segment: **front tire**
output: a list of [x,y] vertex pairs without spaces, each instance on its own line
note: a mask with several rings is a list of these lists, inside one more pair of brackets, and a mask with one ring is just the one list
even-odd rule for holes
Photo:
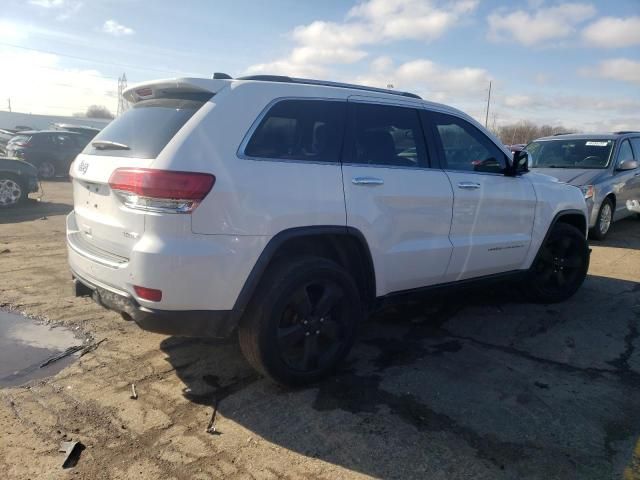
[[277,383],[290,386],[305,385],[316,381],[332,373],[348,354],[354,342],[357,326],[363,314],[357,287],[350,275],[341,267],[328,259],[313,257],[304,257],[289,261],[280,262],[271,267],[260,285],[239,328],[239,342],[244,355],[253,367]]
[[13,175],[0,173],[0,208],[6,208],[13,207],[26,201],[28,195],[27,190],[19,178]]
[[530,270],[524,290],[531,300],[541,303],[555,303],[563,301],[571,297],[580,287],[585,280],[588,269],[590,252],[586,238],[576,227],[563,223],[557,223],[552,228],[551,232],[545,242],[541,247],[537,257]]
[[604,239],[609,231],[613,220],[613,203],[610,198],[605,198],[600,207],[596,223],[594,227],[590,232],[590,237],[597,240],[604,240]]

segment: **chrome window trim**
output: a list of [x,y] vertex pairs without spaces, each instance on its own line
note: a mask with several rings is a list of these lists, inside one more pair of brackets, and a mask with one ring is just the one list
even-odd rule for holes
[[[392,101],[396,99],[380,99],[381,102],[370,101],[359,98],[351,100],[350,97],[343,98],[323,97],[286,96],[276,98],[272,100],[267,104],[256,118],[245,135],[236,152],[237,158],[244,160],[302,164],[329,165],[380,168],[408,170],[418,170],[443,171],[439,168],[417,166],[413,167],[408,166],[374,165],[361,163],[343,162],[339,158],[336,162],[330,161],[325,161],[294,159],[285,159],[266,157],[256,157],[245,154],[245,150],[250,140],[258,127],[271,108],[281,101],[296,100],[303,100],[326,101],[350,103],[360,103],[376,105],[387,105],[413,109],[417,111],[423,109],[424,104],[417,103],[402,102],[403,98],[398,101]],[[372,100],[376,97],[370,97]]]

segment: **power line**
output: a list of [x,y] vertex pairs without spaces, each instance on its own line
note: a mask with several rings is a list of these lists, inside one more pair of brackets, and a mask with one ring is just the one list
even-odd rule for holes
[[135,65],[97,60],[73,55],[65,54],[49,50],[40,49],[7,43],[0,42],[0,46],[2,46],[48,54],[64,57],[87,62],[112,66],[121,67],[142,71],[153,71],[163,73],[186,75],[202,75],[194,73],[159,69],[155,68],[139,67]]

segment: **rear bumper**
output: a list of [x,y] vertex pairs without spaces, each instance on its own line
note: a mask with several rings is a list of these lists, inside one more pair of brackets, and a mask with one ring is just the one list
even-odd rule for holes
[[133,320],[142,329],[153,332],[170,335],[192,337],[210,337],[225,338],[230,336],[237,327],[240,315],[232,310],[194,310],[174,311],[153,309],[141,306],[136,300],[125,292],[121,292],[111,288],[99,285],[98,282],[89,280],[72,271],[73,281],[73,291],[75,295],[80,297],[91,296],[94,301],[105,308],[123,314]]

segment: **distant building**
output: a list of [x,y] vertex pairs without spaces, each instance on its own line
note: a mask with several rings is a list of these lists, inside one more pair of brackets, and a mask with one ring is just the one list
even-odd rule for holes
[[13,129],[17,127],[27,127],[39,130],[52,128],[53,124],[58,123],[63,123],[101,128],[107,125],[110,121],[105,119],[96,119],[83,117],[42,115],[0,111],[0,129]]

